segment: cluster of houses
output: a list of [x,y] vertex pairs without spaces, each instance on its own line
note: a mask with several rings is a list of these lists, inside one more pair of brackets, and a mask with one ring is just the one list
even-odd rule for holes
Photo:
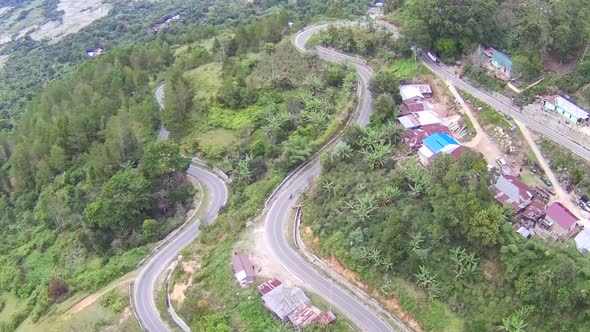
[[[324,312],[318,308],[312,305],[310,300],[301,288],[288,285],[275,278],[262,282],[258,287],[264,306],[278,318],[281,322],[285,323],[289,322],[298,329],[313,323],[318,323],[327,325],[335,321],[337,317],[331,312]],[[242,253],[234,253],[231,258],[231,263],[235,278],[242,287],[247,287],[256,282],[256,270],[246,254]]]
[[546,110],[555,112],[561,115],[565,118],[572,123],[579,124],[587,124],[589,121],[589,112],[585,110],[571,101],[567,98],[559,95],[556,96],[554,95],[541,94],[538,96],[543,104]]
[[152,31],[157,32],[161,30],[170,24],[170,22],[174,21],[175,20],[179,20],[180,18],[180,14],[178,14],[171,16],[167,17],[164,21],[154,24],[151,28]]
[[310,300],[301,288],[290,286],[282,282],[275,278],[273,278],[261,284],[258,289],[262,297],[263,303],[268,310],[272,312],[284,323],[289,322],[298,328],[314,323],[330,324],[336,320],[335,314],[328,312],[324,312],[312,305]]
[[518,233],[527,239],[537,234],[545,239],[556,241],[563,241],[572,237],[577,234],[576,242],[581,251],[583,247],[587,250],[590,250],[590,232],[582,231],[579,222],[581,220],[560,202],[554,202],[548,205],[549,197],[549,193],[544,189],[529,186],[516,177],[508,174],[501,173],[497,178],[494,185],[495,194],[494,198],[499,203],[511,207],[514,211],[517,217],[515,228]]
[[376,1],[374,4],[374,6],[369,7],[368,11],[367,9],[367,14],[372,20],[376,20],[377,17],[383,14],[383,2],[381,1]]
[[441,154],[448,154],[459,159],[463,149],[459,142],[452,137],[448,127],[444,125],[442,119],[432,110],[428,101],[432,96],[432,90],[429,84],[419,84],[406,84],[400,85],[400,93],[402,100],[398,121],[406,130],[404,138],[404,143],[409,147],[412,152],[417,152],[419,160],[423,165],[427,165],[432,159]]
[[[590,113],[574,103],[567,97],[556,95],[541,94],[537,97],[544,106],[546,110],[555,112],[561,115],[573,124],[589,124]],[[508,81],[508,87],[520,94],[522,91],[514,85],[515,83],[511,76],[512,66],[512,59],[508,55],[490,47],[482,50],[489,60],[486,64],[486,68],[491,75],[501,80]]]
[[[565,207],[562,203],[556,202],[547,205],[552,194],[552,190],[528,186],[518,178],[502,170],[494,181],[495,199],[498,203],[509,206],[514,210],[518,220],[515,224],[516,231],[524,237],[529,238],[536,234],[546,239],[561,241],[571,238],[577,234],[576,241],[578,248],[590,251],[590,231],[582,231],[578,223],[580,219]],[[417,153],[419,160],[423,165],[427,165],[432,159],[441,154],[447,154],[459,159],[464,148],[458,141],[453,138],[449,129],[430,107],[428,99],[432,97],[432,90],[428,84],[404,84],[399,86],[402,103],[398,120],[405,129],[404,142],[413,153]],[[563,110],[571,110],[570,106],[560,96],[556,104]]]
[[87,56],[91,58],[95,58],[101,55],[104,51],[104,49],[100,47],[96,47],[96,48],[87,49],[86,52]]

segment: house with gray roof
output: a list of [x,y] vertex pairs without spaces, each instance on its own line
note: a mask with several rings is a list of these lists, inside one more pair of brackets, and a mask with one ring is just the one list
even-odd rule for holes
[[280,320],[284,322],[288,321],[288,316],[295,310],[303,305],[307,305],[311,303],[310,299],[305,294],[302,288],[287,286],[283,282],[262,296],[262,300],[265,307],[276,315]]

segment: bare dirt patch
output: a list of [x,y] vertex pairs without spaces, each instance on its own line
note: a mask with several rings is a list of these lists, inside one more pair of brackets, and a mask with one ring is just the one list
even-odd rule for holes
[[200,267],[200,263],[196,260],[191,260],[187,261],[181,261],[181,267],[183,272],[188,274],[185,281],[179,281],[175,282],[173,289],[169,296],[171,300],[181,304],[186,300],[186,291],[192,284],[193,279],[193,275]]
[[95,302],[101,297],[110,291],[116,288],[127,285],[135,280],[137,272],[132,272],[129,276],[125,277],[102,289],[94,293],[89,295],[81,300],[75,304],[69,309],[67,311],[68,314],[76,313],[82,310]]
[[576,67],[576,63],[564,63],[559,59],[559,55],[555,53],[547,52],[542,55],[542,60],[541,58],[542,63],[543,71],[552,73],[560,77],[568,74],[574,71]]
[[234,251],[239,251],[248,254],[250,259],[256,268],[257,278],[257,282],[260,282],[266,279],[272,278],[276,278],[280,280],[288,281],[293,284],[299,281],[276,260],[272,254],[271,249],[266,240],[263,221],[260,221],[251,226],[241,234],[240,239],[234,247]]
[[51,21],[44,24],[36,31],[31,34],[31,37],[36,40],[47,38],[54,40],[58,40],[71,33],[74,33],[89,25],[96,20],[97,20],[107,15],[112,5],[104,4],[102,0],[87,0],[83,1],[73,0],[61,0],[57,9],[59,11],[65,11],[60,21]]
[[187,282],[185,283],[179,282],[175,283],[174,287],[172,291],[169,296],[171,300],[176,302],[177,303],[181,304],[185,301],[186,297],[186,291],[188,288],[192,283],[192,277],[189,277]]

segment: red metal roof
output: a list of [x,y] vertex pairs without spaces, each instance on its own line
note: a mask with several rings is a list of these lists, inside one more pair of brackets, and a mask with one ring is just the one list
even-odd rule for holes
[[562,203],[558,202],[554,202],[547,208],[546,212],[546,216],[556,223],[560,225],[563,229],[568,229],[580,219],[577,217],[565,207]]
[[310,304],[303,304],[288,315],[289,320],[293,325],[297,327],[301,327],[309,324],[315,322],[319,318],[321,314],[321,310],[315,307]]
[[425,125],[421,126],[421,129],[426,131],[429,135],[431,135],[435,133],[445,133],[443,134],[451,135],[451,133],[448,128],[447,126],[440,124],[431,124],[429,125]]
[[281,285],[281,281],[275,278],[273,278],[271,279],[266,281],[260,285],[259,284],[258,289],[262,295],[264,295],[280,285]]
[[533,199],[531,203],[527,206],[523,212],[523,216],[528,219],[535,221],[539,220],[543,217],[545,208],[545,204],[541,201],[537,199]]
[[461,156],[465,150],[464,150],[463,146],[459,146],[459,147],[453,150],[450,154],[453,158],[457,160],[460,159]]
[[255,275],[254,265],[249,260],[248,256],[242,253],[234,253],[231,258],[231,263],[235,274],[241,271],[244,271],[247,277],[254,277]]
[[404,143],[410,147],[411,148],[418,148],[422,147],[422,143],[423,139],[431,135],[427,132],[423,130],[419,129],[416,130],[409,130],[405,132],[404,139]]

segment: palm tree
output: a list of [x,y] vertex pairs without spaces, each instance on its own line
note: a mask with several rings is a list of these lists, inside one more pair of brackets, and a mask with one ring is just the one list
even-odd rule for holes
[[238,179],[238,180],[242,181],[246,184],[250,183],[252,179],[252,172],[250,169],[249,163],[251,159],[250,155],[246,155],[243,159],[239,160],[236,166],[235,172]]
[[383,127],[371,127],[365,130],[365,134],[361,140],[361,146],[369,148],[373,147],[377,145],[385,143],[385,139],[387,135]]
[[302,113],[302,116],[305,123],[312,125],[312,128],[313,126],[315,130],[320,130],[324,128],[327,124],[329,117],[329,116],[325,111],[321,110],[313,112],[314,111],[310,111],[306,108]]
[[[401,140],[403,136],[403,130],[396,122],[392,121],[385,127],[387,127],[387,131],[389,135],[390,140],[390,144],[394,145],[401,141]],[[398,112],[399,114],[399,110],[398,108]]]
[[312,113],[318,112],[322,110],[323,106],[322,101],[317,98],[313,97],[312,97],[304,101],[305,106],[304,111],[306,111]]
[[336,147],[333,152],[333,156],[340,160],[341,161],[350,159],[352,156],[353,151],[351,147],[346,143],[339,143]]
[[420,231],[412,236],[411,237],[409,244],[411,249],[410,249],[412,253],[416,253],[417,251],[421,249],[422,244],[424,241],[424,236]]
[[365,41],[362,39],[358,39],[356,42],[356,50],[358,54],[364,55],[367,49],[367,47]]
[[466,248],[457,247],[451,250],[451,259],[453,263],[455,270],[455,279],[462,278],[465,274],[471,275],[475,274],[479,269],[479,265],[478,267],[479,260],[473,252],[467,253]]
[[522,318],[521,318],[516,315],[512,315],[511,317],[505,318],[502,319],[502,325],[501,325],[497,327],[498,331],[513,332],[524,332],[527,325]]
[[397,197],[401,194],[401,190],[397,186],[391,185],[386,185],[380,189],[377,193],[376,195],[378,199],[381,206],[389,204]]
[[428,179],[428,175],[424,169],[419,165],[415,159],[408,159],[402,166],[400,169],[402,169],[407,180],[408,180],[411,194],[415,197],[419,197],[421,194],[425,193],[428,189],[430,184],[430,180]]
[[133,161],[129,160],[128,160],[124,162],[120,164],[119,163],[119,167],[123,170],[128,170],[132,168],[133,166]]
[[334,192],[335,188],[335,184],[327,179],[323,179],[321,183],[321,187],[329,194],[331,194]]
[[262,130],[263,129],[265,136],[270,144],[274,144],[276,139],[275,134],[280,130],[283,123],[289,119],[289,114],[282,112],[267,112],[266,117],[268,120],[267,124],[263,126]]
[[419,272],[415,274],[417,284],[421,287],[425,289],[427,289],[430,285],[431,284],[433,279],[430,272],[427,267],[423,265],[419,267]]
[[365,156],[364,160],[368,165],[370,169],[380,168],[384,166],[388,159],[391,150],[390,146],[386,145],[377,144],[372,146],[369,148],[363,148],[363,153]]
[[322,87],[322,83],[320,79],[316,76],[312,74],[306,77],[303,84],[307,85],[311,92],[315,95],[320,91]]
[[365,193],[365,194],[357,198],[355,202],[347,202],[346,204],[354,216],[357,221],[362,223],[368,221],[377,207],[375,205],[375,199],[373,195],[369,193]]
[[370,260],[374,262],[376,265],[380,265],[381,259],[382,259],[381,252],[378,248],[373,248],[370,252],[369,256]]
[[349,52],[352,48],[353,45],[351,41],[346,39],[341,39],[338,43],[338,48],[339,48],[345,52]]

